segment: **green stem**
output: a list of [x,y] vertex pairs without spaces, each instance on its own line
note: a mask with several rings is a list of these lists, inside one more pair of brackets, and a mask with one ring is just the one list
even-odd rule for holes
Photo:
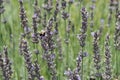
[[119,64],[118,61],[119,63],[119,58],[116,56],[118,56],[117,53],[118,55],[118,50],[116,48],[116,54],[115,52],[116,60],[116,77],[118,77],[119,71]]
[[82,71],[81,80],[83,80],[83,48],[85,47],[82,47]]
[[68,66],[68,61],[69,57],[68,52],[68,44],[66,43],[67,37],[66,26],[67,28],[66,21],[65,19],[65,37],[66,49],[66,53],[67,57],[66,62],[67,68]]

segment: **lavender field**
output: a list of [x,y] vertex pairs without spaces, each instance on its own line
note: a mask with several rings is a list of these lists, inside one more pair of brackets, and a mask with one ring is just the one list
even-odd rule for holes
[[120,80],[120,0],[0,0],[0,80]]

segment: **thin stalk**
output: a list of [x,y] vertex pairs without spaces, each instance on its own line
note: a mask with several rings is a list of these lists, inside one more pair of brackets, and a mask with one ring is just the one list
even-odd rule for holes
[[70,13],[71,4],[69,4],[68,9],[68,13]]
[[69,49],[68,45],[69,45],[67,42],[66,46],[67,44],[67,66],[69,66],[68,62],[69,64],[69,54],[68,53]]
[[[27,80],[27,70],[24,66],[25,72],[25,80]],[[25,63],[24,62],[24,64],[25,64]]]
[[66,28],[67,24],[66,26],[66,19],[64,25],[65,23],[65,38],[66,48],[66,53],[67,55],[66,64],[68,68],[69,55],[68,54],[68,43],[66,41],[67,41],[67,37]]
[[116,57],[116,77],[118,77],[118,75],[119,69],[118,71],[119,67],[119,62],[118,64],[119,60],[117,56],[119,55],[117,55],[118,51],[116,48],[115,59]]
[[80,12],[82,5],[82,0],[79,0],[79,22],[81,20],[80,15],[81,13]]
[[48,12],[48,21],[50,18],[51,12]]
[[[35,45],[35,49],[38,50],[38,47],[36,43]],[[38,63],[38,52],[36,55],[37,61]]]
[[[118,55],[118,66],[117,70],[119,70],[118,73],[119,75],[120,73],[120,69],[119,71],[120,62],[119,64],[120,60]],[[118,51],[117,52],[118,54]]]
[[82,71],[81,80],[83,80],[83,71],[84,73],[83,68],[83,50],[84,52],[83,48],[84,48],[83,46],[81,50],[82,52],[82,63],[81,61],[82,65]]

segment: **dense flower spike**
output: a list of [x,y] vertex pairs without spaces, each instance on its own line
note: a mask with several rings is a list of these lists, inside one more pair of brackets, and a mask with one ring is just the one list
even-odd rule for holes
[[117,19],[115,31],[114,40],[114,44],[117,50],[118,48],[120,51],[120,10],[117,14]]
[[62,13],[62,17],[64,20],[68,19],[69,15],[70,14],[64,11]]
[[[39,68],[39,67],[35,61],[35,64],[32,64],[31,58],[31,54],[28,48],[28,44],[26,40],[24,39],[22,39],[21,44],[21,51],[24,57],[26,65],[27,70],[29,75],[28,74],[28,79],[30,80],[34,80],[36,76],[38,80],[39,80],[41,76],[40,77]],[[37,69],[38,71],[36,71]]]
[[67,8],[66,7],[66,3],[67,4],[65,0],[62,0],[61,3],[62,10],[63,9]]
[[52,2],[53,4],[52,0],[45,0],[43,6],[44,9],[48,12],[49,12],[53,9]]
[[114,12],[115,9],[116,11],[116,15],[119,9],[119,1],[117,0],[110,0],[109,9],[108,22],[108,26],[110,27],[112,20],[112,16]]
[[5,72],[4,64],[4,61],[2,57],[2,53],[0,53],[0,70],[2,70],[2,73],[5,80],[6,75]]
[[3,80],[10,80],[13,72],[12,69],[11,64],[12,66],[10,59],[8,57],[8,52],[7,47],[4,47],[3,54],[4,52],[4,58],[0,52],[0,67],[2,70],[3,76]]
[[100,78],[101,78],[101,73],[100,72],[101,66],[100,62],[101,62],[100,50],[99,45],[99,34],[101,33],[97,32],[94,32],[93,36],[94,40],[93,42],[93,46],[94,60],[94,66],[96,70],[95,73],[96,71],[95,76],[95,77]]
[[57,16],[60,11],[60,1],[58,0],[56,0],[56,5],[54,13],[53,17],[54,15],[54,21],[57,21]]
[[36,75],[32,72],[34,71],[34,66],[32,64],[30,53],[31,55],[30,51],[29,53],[28,45],[27,41],[24,39],[22,39],[21,43],[21,47],[22,53],[24,57],[26,65],[27,70],[29,75],[28,74],[29,77],[28,78],[29,80],[33,80],[34,79],[34,75]]
[[[86,31],[87,31],[87,17],[88,17],[87,12],[85,8],[82,8],[81,13],[82,13],[82,26],[80,30],[81,34],[78,35],[78,39],[79,39],[80,45],[81,46],[81,50],[79,56],[78,56],[78,59],[80,59],[80,63],[82,62],[82,58],[83,58],[83,48],[85,47]],[[81,65],[78,62],[77,64]],[[80,58],[81,58],[81,59]],[[80,66],[79,67],[80,67]]]
[[81,54],[83,53],[79,53],[78,58],[77,56],[76,62],[77,66],[76,67],[72,72],[72,69],[71,71],[69,67],[68,70],[65,71],[64,74],[65,75],[69,78],[67,79],[74,80],[82,80],[81,75],[84,75],[80,72],[82,65],[81,67],[82,59],[83,58]]
[[36,18],[35,19],[37,24],[40,24],[41,22],[41,9],[40,9],[38,4],[38,0],[35,0],[34,3],[34,15],[32,16],[36,15]]
[[82,16],[82,25],[81,32],[82,34],[86,33],[87,29],[87,22],[88,14],[85,8],[82,8],[81,12]]
[[44,80],[44,77],[40,75],[40,68],[38,64],[37,59],[34,63],[35,71],[35,75],[38,80]]
[[20,14],[21,24],[22,28],[23,26],[24,34],[27,35],[30,33],[30,29],[28,25],[28,20],[26,14],[26,12],[23,5],[23,0],[19,0],[20,8]]
[[[11,63],[9,58],[8,57],[8,52],[7,47],[4,47],[4,52],[3,52],[5,56],[5,61],[4,59],[5,63],[4,66],[6,74],[6,78],[9,78],[8,79],[9,80],[11,77],[13,72],[11,67],[12,63]],[[7,80],[7,79],[6,79],[6,80]]]
[[115,4],[116,14],[118,13],[119,9],[119,0],[115,0]]
[[40,9],[38,7],[38,2],[39,1],[35,0],[34,5],[34,14],[32,18],[33,20],[33,27],[32,40],[33,43],[38,43],[39,42],[38,37],[38,32],[37,31],[38,25],[40,22],[40,17],[41,19],[40,13]]
[[80,76],[78,74],[78,72],[77,74],[74,70],[74,72],[70,70],[70,68],[67,69],[69,70],[64,71],[66,72],[63,74],[67,76],[69,80],[81,80]]
[[[82,19],[82,26],[80,30],[81,33],[78,35],[79,42],[81,47],[80,52],[77,58],[77,73],[80,73],[80,69],[81,71],[81,75],[83,75],[83,62],[84,52],[85,42],[86,38],[87,26],[87,22],[88,14],[85,8],[83,8],[81,9]],[[81,69],[82,66],[82,71]],[[82,79],[83,80],[83,76]]]
[[108,34],[107,34],[105,42],[105,56],[106,60],[105,61],[105,80],[111,80],[112,75],[111,72],[111,58],[110,45],[110,41],[109,43],[110,39],[110,38]]
[[78,35],[78,38],[80,42],[80,46],[83,48],[85,45],[86,34],[87,28],[87,19],[88,17],[87,12],[85,8],[82,8],[81,12],[82,14],[82,26],[80,32],[82,33]]
[[61,15],[64,20],[68,19],[70,15],[69,14],[69,13],[65,11],[65,10],[67,6],[67,2],[64,0],[61,1],[62,14],[63,15]]
[[52,80],[57,80],[57,76],[56,73],[57,75],[56,69],[56,65],[54,61],[55,59],[54,49],[55,49],[53,38],[53,34],[54,34],[52,30],[53,26],[53,18],[51,18],[48,22],[47,26],[45,31],[42,30],[40,34],[39,33],[39,37],[41,41],[41,45],[44,51],[44,53],[43,57],[47,62],[48,68],[50,71],[51,76]]

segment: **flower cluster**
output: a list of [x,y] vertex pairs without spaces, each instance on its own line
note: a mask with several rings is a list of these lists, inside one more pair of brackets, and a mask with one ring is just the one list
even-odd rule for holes
[[114,44],[117,50],[118,48],[120,51],[120,12],[118,12],[117,15],[117,19],[115,31],[114,40]]
[[31,58],[31,54],[28,47],[28,44],[27,39],[26,41],[23,37],[21,40],[20,46],[21,44],[20,50],[24,57],[25,62],[28,73],[29,74],[28,77],[29,80],[34,80],[36,78],[39,80],[44,80],[44,78],[40,75],[39,71],[39,67],[36,61],[35,62],[34,64],[32,63]]
[[21,25],[22,26],[24,31],[24,35],[28,35],[30,32],[31,31],[28,24],[28,20],[26,14],[26,12],[23,5],[23,1],[21,0],[19,0],[20,8],[20,13]]
[[93,36],[94,40],[93,42],[93,46],[94,60],[94,66],[96,70],[95,73],[96,71],[95,76],[96,77],[100,78],[101,76],[100,70],[101,68],[101,63],[100,65],[101,61],[100,51],[99,44],[99,39],[100,33],[98,32],[94,32]]
[[105,63],[106,67],[105,65],[105,80],[111,80],[112,75],[111,72],[111,58],[110,45],[110,41],[109,43],[110,39],[110,38],[108,34],[107,34],[105,42],[105,59],[106,57]]
[[3,80],[10,80],[13,72],[12,69],[11,64],[12,66],[12,64],[9,58],[8,57],[8,52],[7,47],[4,47],[3,54],[4,52],[4,57],[3,57],[1,52],[0,54],[0,67],[2,71],[3,75]]

